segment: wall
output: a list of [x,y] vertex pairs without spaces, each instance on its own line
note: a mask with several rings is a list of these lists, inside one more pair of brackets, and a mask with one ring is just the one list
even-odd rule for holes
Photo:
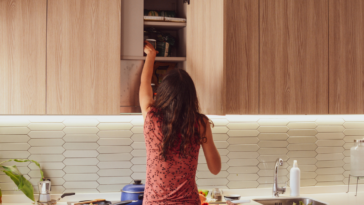
[[[221,155],[222,161],[222,171],[216,176],[209,173],[202,151],[200,155],[197,177],[197,183],[199,187],[244,188],[256,188],[271,187],[273,179],[273,168],[275,160],[280,156],[285,161],[284,166],[280,168],[279,179],[280,183],[284,183],[289,180],[289,170],[293,160],[297,158],[302,174],[302,186],[326,186],[346,184],[350,168],[350,149],[353,145],[353,140],[364,136],[364,116],[348,116],[228,116],[224,117],[210,116],[216,125],[213,129],[215,143]],[[0,161],[11,158],[26,158],[39,161],[46,175],[52,180],[52,192],[57,193],[74,191],[79,192],[118,192],[126,184],[130,183],[134,179],[145,179],[145,147],[143,133],[143,119],[138,115],[133,116],[0,116]],[[35,185],[40,178],[39,172],[34,164],[24,163],[16,163],[21,171]],[[5,194],[19,193],[10,179],[1,172],[0,177],[0,186]]]

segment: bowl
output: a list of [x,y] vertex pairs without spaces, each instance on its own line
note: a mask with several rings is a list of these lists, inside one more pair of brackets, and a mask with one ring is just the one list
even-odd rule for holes
[[239,200],[241,196],[239,195],[228,195],[224,196],[225,200],[233,201],[234,200]]

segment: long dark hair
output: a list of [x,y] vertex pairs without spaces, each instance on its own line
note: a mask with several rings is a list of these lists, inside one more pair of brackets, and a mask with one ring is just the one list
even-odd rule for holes
[[[153,114],[161,120],[161,125],[163,136],[163,142],[160,146],[161,151],[160,156],[165,160],[167,160],[171,150],[174,149],[178,149],[180,158],[186,158],[193,149],[194,145],[198,145],[207,142],[206,133],[206,126],[211,126],[205,122],[209,119],[205,115],[200,113],[198,100],[195,87],[193,81],[187,72],[181,69],[173,69],[167,74],[157,89],[157,93],[156,100],[152,106],[152,107],[156,108]],[[204,132],[200,132],[200,126],[202,126]],[[208,122],[212,124],[212,122],[208,120]]]

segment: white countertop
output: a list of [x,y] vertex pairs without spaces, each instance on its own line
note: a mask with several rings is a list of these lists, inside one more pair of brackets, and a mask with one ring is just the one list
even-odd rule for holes
[[[305,197],[309,198],[326,203],[330,205],[364,205],[364,186],[359,184],[359,189],[358,196],[355,196],[355,186],[351,186],[349,194],[345,193],[348,186],[316,187],[305,187],[301,188],[301,197]],[[225,195],[234,194],[238,194],[242,196],[241,199],[245,199],[272,198],[271,193],[272,189],[232,189],[230,190],[223,190]],[[86,199],[97,198],[104,198],[108,200],[115,201],[120,200],[120,193],[102,193],[98,194],[76,194],[75,196],[71,196],[63,198],[57,205],[67,205],[67,201],[77,201]],[[35,203],[27,202],[29,200],[23,195],[3,195],[3,205],[32,205]],[[260,205],[256,202],[252,201],[249,203],[244,203],[244,205]],[[279,197],[289,197],[289,193],[285,194]],[[57,198],[61,195],[52,195],[52,198]]]

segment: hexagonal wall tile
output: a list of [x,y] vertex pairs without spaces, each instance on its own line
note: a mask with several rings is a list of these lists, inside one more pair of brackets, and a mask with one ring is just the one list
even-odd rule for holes
[[318,125],[314,122],[288,122],[290,123],[286,126],[290,129],[315,129],[317,126]]
[[316,150],[316,152],[320,154],[323,153],[341,153],[345,150],[344,149],[343,147],[318,147]]
[[231,159],[245,159],[243,158],[250,159],[248,158],[252,159],[256,159],[259,155],[259,153],[255,152],[229,152],[229,154],[227,156]]
[[346,136],[342,133],[318,133],[316,136],[317,139],[320,140],[341,140]]
[[132,178],[130,177],[100,177],[97,181],[100,185],[103,184],[128,184],[132,182]]
[[295,160],[299,161],[298,162],[299,167],[301,165],[315,165],[318,160],[315,158],[304,158],[294,159],[292,158],[288,160],[287,163],[292,166],[293,165],[293,161]]
[[37,161],[38,162],[60,162],[64,160],[66,158],[62,155],[52,155],[45,154],[41,155],[31,155],[28,159]]
[[317,146],[316,144],[310,143],[303,143],[301,144],[291,144],[287,146],[288,150],[295,150],[299,151],[306,150],[316,150]]
[[131,153],[132,155],[138,157],[138,156],[141,157],[146,157],[146,150],[133,150]]
[[344,158],[344,155],[341,153],[333,153],[331,154],[318,154],[316,157],[316,159],[321,160],[339,160]]
[[100,185],[96,182],[65,182],[63,185],[64,187],[68,189],[71,188],[96,188]]
[[268,141],[275,140],[288,140],[286,139],[290,136],[288,134],[284,133],[260,133],[258,136],[259,139],[262,140],[270,140]]
[[109,161],[113,161],[128,160],[132,159],[132,155],[128,153],[120,153],[118,154],[99,154],[97,158],[98,158],[100,162]]
[[229,143],[230,144],[257,144],[259,142],[259,138],[255,137],[240,137],[238,138],[231,138],[227,140]]
[[286,155],[288,151],[288,149],[284,148],[260,148],[258,152],[262,155]]
[[95,174],[67,174],[63,176],[64,179],[70,182],[71,181],[96,181],[99,177],[99,175]]
[[291,144],[309,143],[315,143],[317,140],[318,139],[314,136],[290,136],[287,141]]
[[100,123],[97,127],[101,130],[128,130],[132,128],[134,126],[130,123]]
[[133,134],[132,136],[132,140],[135,142],[145,142],[144,134]]
[[26,127],[0,127],[0,134],[27,134],[31,131]]
[[28,126],[29,129],[33,131],[60,131],[64,129],[65,127],[66,126],[62,123],[30,123]]
[[244,144],[239,144],[237,145],[229,145],[228,150],[231,151],[256,151],[260,148],[258,147],[260,146],[252,144],[248,145]]
[[23,150],[28,150],[30,146],[28,143],[1,143],[0,145],[0,149],[1,151],[10,150],[18,151]]
[[68,127],[94,127],[98,125],[99,123],[97,119],[83,118],[75,118],[73,119],[67,119],[63,121],[63,124],[67,126]]
[[100,169],[96,166],[67,166],[62,170],[68,174],[80,174],[93,173],[97,173],[99,170]]
[[110,169],[125,168],[129,168],[133,166],[133,164],[129,161],[116,161],[112,162],[100,162],[96,165],[101,169],[105,169],[110,168]]
[[58,147],[31,147],[28,151],[32,154],[61,154],[66,150],[62,147],[60,146]]
[[66,165],[81,165],[79,166],[86,165],[97,165],[99,162],[100,161],[96,158],[68,158],[63,161],[63,163]]
[[230,174],[226,171],[221,171],[216,175],[215,175],[208,171],[198,171],[196,175],[199,179],[212,179],[221,178],[225,178]]
[[97,133],[98,136],[102,138],[129,138],[134,134],[129,130],[106,130],[108,131],[102,130]]
[[27,151],[1,151],[1,157],[4,158],[10,159],[15,158],[28,158],[30,155],[31,154]]
[[[40,163],[41,168],[44,169],[50,170],[51,169],[57,170],[62,169],[65,167],[65,166],[66,165],[61,162],[44,162]],[[31,163],[28,167],[33,170],[39,170],[39,167],[33,163]]]
[[97,141],[98,144],[103,146],[112,145],[129,145],[133,143],[134,142],[130,139],[126,138],[102,138]]
[[93,150],[98,148],[100,146],[96,143],[66,143],[62,146],[66,149],[69,150]]
[[34,147],[36,146],[47,147],[58,146],[62,146],[65,142],[61,139],[32,139],[30,140],[29,140],[28,144],[29,144]]
[[259,131],[255,130],[231,130],[226,133],[231,137],[250,137],[248,136],[252,137],[257,136],[259,135]]
[[67,150],[62,154],[66,157],[72,158],[72,157],[76,158],[80,158],[84,157],[89,158],[96,157],[100,154],[95,150]]
[[236,129],[241,130],[239,129],[246,130],[254,130],[258,128],[259,126],[259,124],[255,122],[252,122],[248,123],[230,123],[226,126],[231,130],[238,130]]
[[130,130],[134,133],[138,133],[143,134],[144,130],[144,128],[142,127],[134,127]]
[[233,174],[251,174],[256,173],[260,170],[259,169],[258,167],[230,167],[226,170],[230,173]]
[[260,126],[258,129],[259,132],[264,133],[286,133],[288,131],[288,127],[284,126]]
[[100,153],[130,153],[133,149],[129,146],[101,146],[96,150]]
[[31,138],[27,135],[0,135],[0,143],[24,143],[29,141],[30,139]]
[[259,183],[256,181],[231,181],[226,185],[231,189],[239,189],[254,188],[258,187]]
[[290,129],[287,133],[288,135],[293,136],[313,136],[317,134],[317,130],[315,129]]
[[316,151],[290,151],[286,154],[291,158],[297,157],[299,158],[303,158],[316,157],[317,154]]
[[133,172],[129,169],[103,169],[101,170],[100,170],[96,173],[100,176],[103,176],[112,177],[112,176],[116,177],[127,176],[131,176],[131,175]]
[[288,144],[288,142],[286,141],[261,141],[258,143],[259,147],[264,148],[272,148],[270,147],[277,148],[286,148]]
[[146,157],[134,157],[131,161],[134,165],[137,164],[146,164]]
[[145,173],[146,171],[146,165],[133,165],[131,168],[132,171],[135,172],[140,172]]
[[66,142],[96,142],[100,139],[99,138],[96,134],[68,134],[62,138]]
[[260,162],[256,159],[230,159],[228,163],[228,165],[233,167],[236,166],[255,166]]
[[67,134],[95,134],[100,131],[99,130],[97,127],[66,127],[62,130]]

